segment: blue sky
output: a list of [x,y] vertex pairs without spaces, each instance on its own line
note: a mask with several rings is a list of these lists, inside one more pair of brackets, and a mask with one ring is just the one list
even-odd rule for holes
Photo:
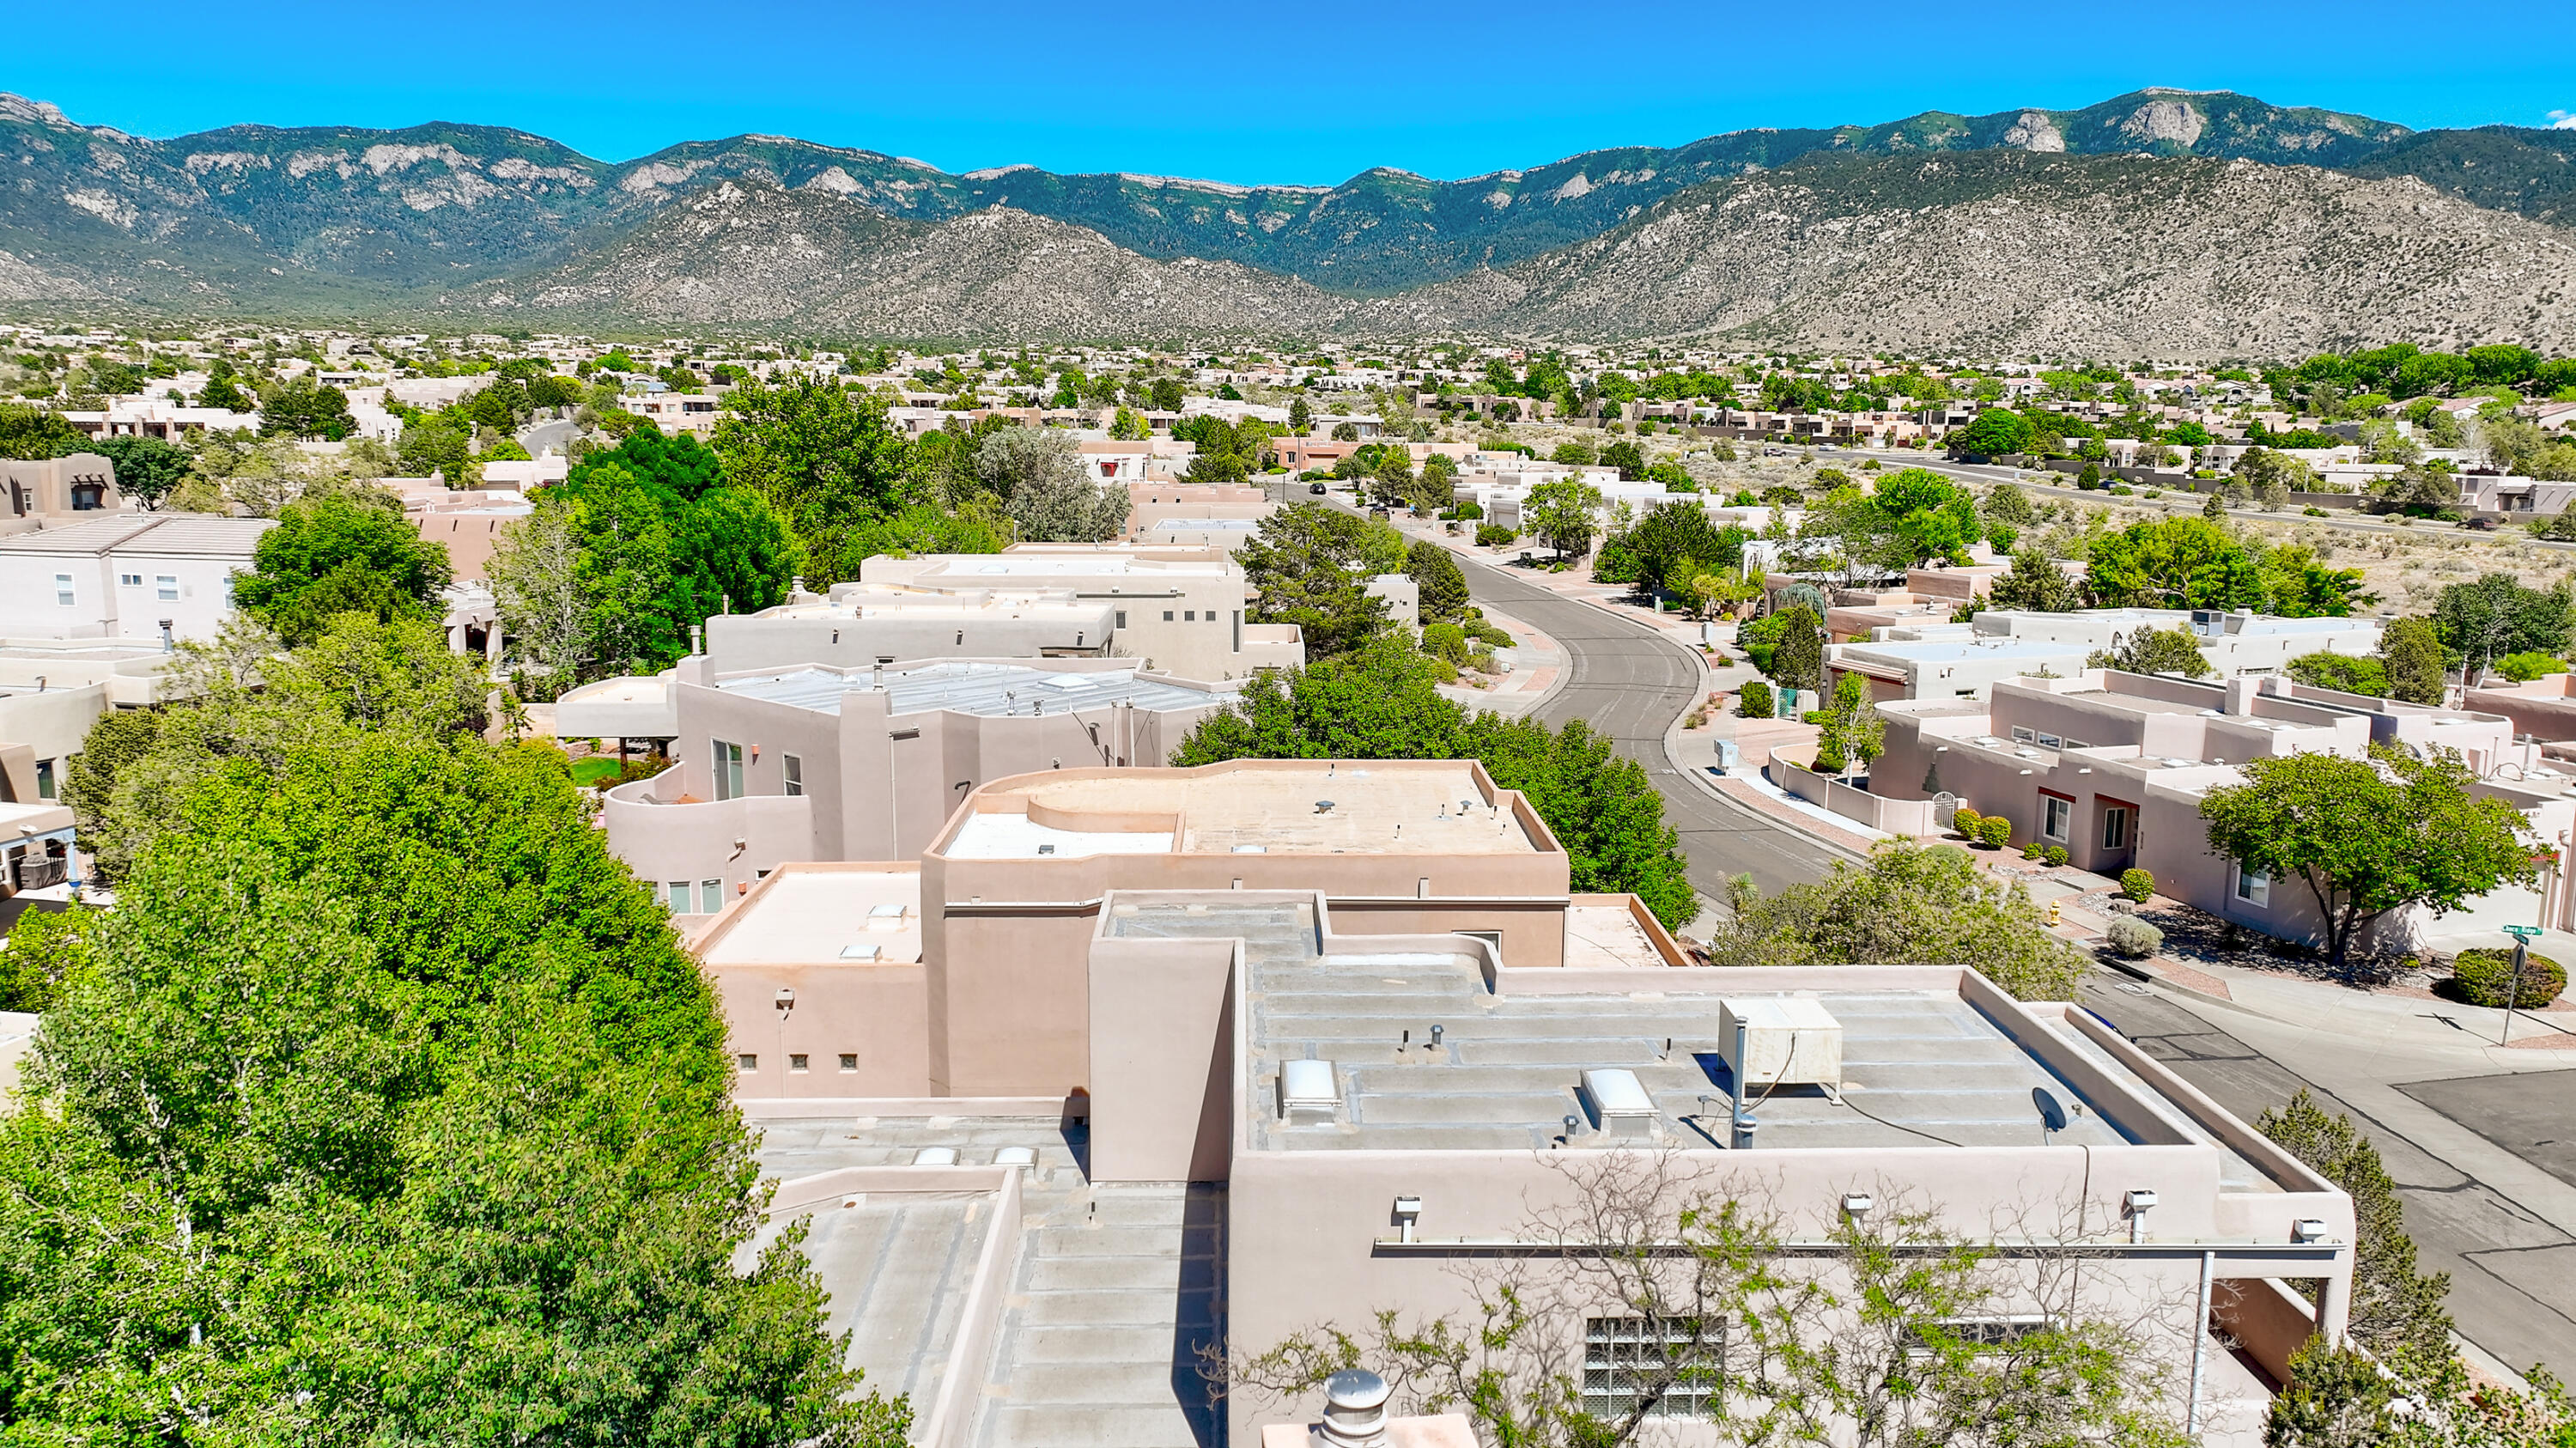
[[2148,84],[2243,91],[2276,102],[2356,111],[2413,126],[2543,124],[2576,108],[2576,49],[2509,38],[2536,11],[2492,23],[2371,0],[2338,3],[1843,5],[1703,3],[1415,5],[1324,0],[1294,5],[832,4],[801,0],[708,4],[286,3],[234,7],[127,0],[103,32],[98,11],[59,5],[20,7],[0,88],[59,104],[76,119],[159,137],[238,122],[398,126],[436,119],[516,126],[617,161],[684,140],[762,131],[913,156],[954,171],[1024,161],[1060,171],[1125,170],[1251,182],[1331,183],[1380,163],[1452,178],[1617,144],[1671,144],[1734,128],[1878,122],[1933,108],[1973,114],[2027,105],[2073,108]]

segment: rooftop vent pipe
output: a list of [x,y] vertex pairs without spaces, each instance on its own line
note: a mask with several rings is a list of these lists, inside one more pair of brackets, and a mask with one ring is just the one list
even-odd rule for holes
[[1388,1441],[1386,1403],[1391,1391],[1388,1384],[1380,1375],[1363,1369],[1350,1369],[1332,1374],[1326,1381],[1326,1407],[1316,1437],[1327,1448],[1384,1448]]

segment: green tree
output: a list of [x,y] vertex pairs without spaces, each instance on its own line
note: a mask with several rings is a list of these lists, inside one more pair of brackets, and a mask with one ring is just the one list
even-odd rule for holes
[[407,476],[441,476],[453,489],[468,486],[476,479],[469,470],[472,451],[471,429],[441,414],[421,414],[408,419],[397,441],[397,457]]
[[1305,437],[1311,433],[1313,414],[1307,399],[1303,395],[1293,398],[1289,406],[1288,427],[1292,436]]
[[2085,607],[2082,590],[2064,569],[2043,555],[2030,550],[2015,554],[2011,567],[1990,584],[1987,602],[1992,608],[2048,612],[2073,612]]
[[0,457],[28,459],[50,459],[90,448],[90,440],[55,411],[18,403],[0,403]]
[[2097,607],[2236,608],[2259,604],[2259,580],[2243,547],[2221,527],[2201,518],[2179,518],[2137,525],[2097,537],[2090,547],[2086,588]]
[[2576,600],[2564,582],[2547,590],[2530,589],[2508,574],[2490,573],[2470,582],[2448,585],[2439,595],[2433,617],[2446,653],[2462,663],[2465,683],[2477,685],[2498,657],[2525,652],[2561,654],[2570,643],[2570,611]]
[[2009,409],[1989,408],[1981,411],[1968,425],[1947,434],[1945,448],[1955,456],[1991,457],[2021,454],[2028,451],[2034,439],[2034,431],[2029,421]]
[[1390,508],[1409,505],[1415,481],[1408,447],[1401,443],[1391,443],[1380,448],[1370,468],[1370,495],[1379,505]]
[[195,398],[195,405],[205,408],[226,409],[239,412],[248,412],[257,408],[256,400],[239,384],[237,368],[227,359],[217,358],[210,364],[208,381]]
[[1402,570],[1416,582],[1421,619],[1426,623],[1453,623],[1464,616],[1469,605],[1469,588],[1463,570],[1452,553],[1429,539],[1416,539],[1407,546]]
[[1881,476],[1868,496],[1838,506],[1834,525],[1842,534],[1846,553],[1894,573],[1936,558],[1962,564],[1968,561],[1967,547],[1983,535],[1973,496],[1964,487],[1925,468],[1907,468]]
[[1575,476],[1539,484],[1528,489],[1523,501],[1522,520],[1525,529],[1542,539],[1561,557],[1587,553],[1598,528],[1597,513],[1603,500],[1599,490]]
[[1642,477],[1645,469],[1645,461],[1639,445],[1632,441],[1623,440],[1610,443],[1601,450],[1599,464],[1617,468],[1622,481],[1635,481]]
[[2379,658],[2318,652],[2291,659],[2284,666],[2284,672],[2298,683],[2374,697],[2389,697],[2391,684],[2387,667]]
[[721,612],[754,613],[785,602],[791,585],[803,568],[804,550],[785,521],[761,494],[747,488],[717,487],[670,513],[672,567],[688,601],[674,622],[684,631]]
[[2427,758],[2380,746],[2366,760],[2318,753],[2256,758],[2240,766],[2245,782],[2209,790],[2200,803],[2212,850],[2284,887],[2294,879],[2305,886],[2320,911],[2330,965],[2340,975],[2359,934],[2385,914],[2414,907],[2445,913],[2506,883],[2528,884],[2537,874],[2518,813],[2504,800],[2473,796],[2475,778],[2455,751],[2437,750]]
[[2263,1111],[2255,1123],[2258,1129],[2352,1198],[2356,1221],[2356,1255],[2347,1327],[2354,1341],[2404,1370],[2423,1371],[2452,1359],[2452,1321],[2444,1306],[2450,1274],[2419,1274],[2416,1243],[2406,1230],[2403,1205],[2375,1147],[2347,1115],[2329,1114],[2302,1088],[2285,1107]]
[[1178,378],[1162,377],[1153,380],[1149,388],[1149,405],[1152,411],[1174,413],[1181,411],[1186,399],[1183,383]]
[[315,494],[285,506],[255,546],[253,570],[234,578],[234,599],[244,613],[265,623],[291,648],[317,639],[334,616],[357,612],[382,621],[436,618],[436,594],[452,581],[452,568],[444,547],[420,536],[393,495],[377,488],[342,488]]
[[1132,441],[1143,440],[1148,436],[1149,430],[1144,419],[1122,405],[1117,410],[1109,430],[1111,439]]
[[829,381],[799,376],[775,383],[750,382],[727,393],[710,440],[730,483],[758,490],[788,520],[805,548],[809,566],[826,582],[855,577],[857,565],[846,546],[850,530],[898,510],[909,501],[902,489],[905,444],[887,424],[885,403],[872,394],[850,392]]
[[1400,535],[1384,524],[1316,503],[1299,503],[1270,514],[1235,554],[1256,597],[1251,611],[1256,622],[1294,624],[1301,629],[1310,662],[1355,650],[1387,627],[1387,601],[1365,591],[1370,578],[1403,569],[1407,547]]
[[1838,677],[1827,707],[1823,710],[1816,763],[1819,772],[1846,775],[1856,766],[1866,766],[1883,752],[1885,724],[1876,707],[1866,679],[1855,673],[1843,673]]
[[1116,537],[1126,524],[1130,506],[1126,487],[1087,477],[1072,436],[1060,430],[1003,426],[983,439],[972,454],[974,475],[999,497],[1021,540],[1035,542],[1095,542]]
[[1980,871],[1967,851],[1948,845],[1895,841],[1880,843],[1860,868],[1837,863],[1826,879],[1765,897],[1740,881],[1730,928],[1710,942],[1715,958],[1746,965],[1851,965],[1931,963],[1972,967],[2021,1000],[2070,1000],[2087,969],[2085,957],[2049,932],[2039,909],[2022,886],[2001,884]]
[[1803,603],[1781,610],[1777,616],[1781,619],[1778,641],[1765,672],[1780,687],[1820,693],[1823,683],[1824,635],[1820,618]]
[[108,458],[113,466],[117,491],[141,504],[147,511],[156,508],[188,474],[193,462],[187,450],[157,438],[137,436],[116,436],[97,439],[86,448]]
[[2105,668],[2143,675],[2178,673],[2189,678],[2201,678],[2214,672],[2203,654],[2197,637],[2187,628],[2159,629],[2141,626],[2124,639],[2115,634],[2112,648],[2094,651],[2087,659],[2088,668]]
[[1382,634],[1354,651],[1291,671],[1266,671],[1249,682],[1237,702],[1200,722],[1180,744],[1170,762],[1182,768],[1244,758],[1403,759],[1478,758],[1499,787],[1522,791],[1567,852],[1573,890],[1634,893],[1670,928],[1685,926],[1698,911],[1674,830],[1662,821],[1662,799],[1640,765],[1615,753],[1609,739],[1576,720],[1559,732],[1533,720],[1506,720],[1487,711],[1473,715],[1437,693],[1436,663],[1399,635]]
[[339,441],[356,429],[345,394],[336,388],[318,385],[308,373],[263,393],[259,404],[262,435]]
[[2390,697],[2412,703],[2438,705],[2443,701],[2446,687],[2446,663],[2439,629],[2433,618],[2410,615],[2393,621],[2382,632],[2378,656],[2386,671]]
[[1621,531],[1617,538],[1634,567],[1633,580],[1643,591],[1680,591],[1697,573],[1732,568],[1741,562],[1746,533],[1742,529],[1713,527],[1705,509],[1693,502],[1675,502],[1655,505],[1631,527]]
[[759,1205],[751,1138],[727,1099],[730,1076],[713,992],[644,890],[606,850],[556,751],[364,727],[356,721],[229,694],[180,710],[228,717],[165,733],[164,747],[257,734],[215,770],[135,769],[119,792],[185,782],[109,912],[85,921],[81,965],[64,981],[27,1068],[24,1103],[0,1118],[0,1353],[9,1363],[12,1432],[130,1442],[189,1439],[316,1443],[467,1441],[528,1430],[562,1443],[899,1445],[909,1410],[859,1389],[793,1233],[752,1255]]

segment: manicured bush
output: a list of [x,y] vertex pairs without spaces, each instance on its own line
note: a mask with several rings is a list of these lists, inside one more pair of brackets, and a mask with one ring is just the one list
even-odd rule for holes
[[2523,1008],[2538,1008],[2549,1003],[2566,989],[2566,970],[2553,959],[2533,953],[2528,956],[2518,992],[2510,990],[2512,953],[2508,950],[2479,949],[2462,952],[2453,962],[2453,977],[2444,983],[2446,993],[2471,1004],[2501,1008],[2511,1002]]
[[2043,852],[2046,863],[2053,867],[2062,867],[2068,865],[2071,858],[2067,849],[2062,846],[2050,846]]
[[1518,535],[1512,528],[1500,524],[1486,523],[1479,526],[1475,535],[1475,543],[1481,547],[1497,547],[1507,545],[1515,541]]
[[2163,943],[2162,933],[2155,926],[2133,916],[2115,916],[2105,927],[2105,942],[2114,953],[2129,958],[2141,958],[2155,953]]
[[1964,837],[1973,840],[1980,838],[1978,831],[1981,816],[1971,808],[1962,806],[1954,814],[1951,821],[1951,828]]
[[2151,871],[2134,867],[2121,872],[2119,882],[2122,894],[2130,901],[2143,904],[2154,894],[2155,881]]
[[2044,849],[2036,840],[2024,843],[2021,853],[2023,860],[2036,862],[2044,859]]
[[2009,843],[2013,825],[2008,818],[2001,816],[1986,816],[1979,821],[1978,837],[1987,847],[2000,849]]
[[1768,718],[1773,716],[1776,706],[1772,690],[1768,684],[1756,681],[1745,684],[1739,693],[1739,716],[1749,718]]
[[2495,670],[2509,680],[2515,682],[2525,682],[2542,677],[2569,672],[2568,664],[2555,657],[2535,651],[2525,651],[2507,655],[2495,661]]

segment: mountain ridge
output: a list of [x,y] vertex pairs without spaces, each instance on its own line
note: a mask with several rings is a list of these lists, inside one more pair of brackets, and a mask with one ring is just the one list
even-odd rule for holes
[[[238,125],[157,141],[72,121],[51,104],[0,94],[0,159],[19,174],[0,190],[0,302],[100,302],[159,312],[324,316],[509,314],[579,316],[596,325],[725,324],[961,327],[969,304],[1004,305],[1057,327],[1345,330],[1403,316],[1422,326],[1572,326],[1608,334],[1643,318],[1724,330],[1733,302],[1690,321],[1649,293],[1607,303],[1563,282],[1609,239],[1712,189],[1783,174],[1829,178],[1772,193],[1809,207],[1842,195],[1834,167],[1861,168],[1877,188],[1906,187],[1905,158],[2029,157],[2021,182],[2044,189],[2102,159],[2256,165],[2284,173],[2247,192],[2267,205],[2294,195],[2415,208],[2415,192],[2296,181],[2291,170],[2440,192],[2485,210],[2421,218],[2418,230],[2532,275],[2549,274],[2553,231],[2576,218],[2576,133],[2510,128],[2420,132],[2360,115],[2155,87],[2073,110],[2022,108],[1973,117],[1933,111],[1870,126],[1746,129],[1670,147],[1613,147],[1448,182],[1375,166],[1334,187],[1244,185],[1136,172],[1057,174],[1024,163],[952,174],[909,158],[761,133],[678,143],[626,162],[603,162],[527,130],[439,121],[398,129]],[[941,238],[938,227],[1001,212],[1049,222],[1061,231],[1006,219]],[[2439,249],[2408,253],[2427,285],[2446,285]],[[1825,318],[1808,297],[1782,294],[1772,311]],[[2486,212],[2539,222],[2544,232],[2499,229]],[[899,285],[945,301],[946,311],[881,290]],[[1722,250],[1753,233],[1718,229],[1701,237]],[[1926,206],[1987,206],[1963,190]],[[964,269],[953,278],[921,270],[924,256]],[[2093,205],[2050,192],[2069,215]],[[1499,301],[1545,292],[1548,304]]]

